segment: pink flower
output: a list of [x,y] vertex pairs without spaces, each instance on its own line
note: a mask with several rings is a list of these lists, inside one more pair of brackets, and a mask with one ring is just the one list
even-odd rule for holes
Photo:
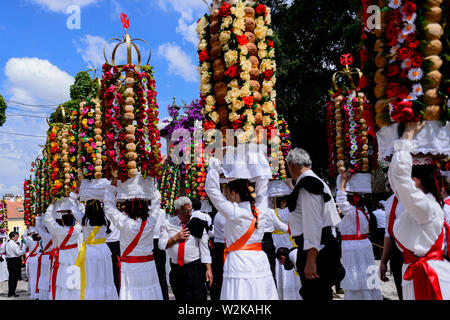
[[90,125],[94,124],[94,120],[95,119],[91,118],[88,120],[88,124]]
[[91,145],[91,147],[95,149],[97,146],[95,142],[92,142]]
[[89,110],[87,107],[84,107],[82,111],[84,113],[82,114],[86,114],[90,111]]
[[74,153],[75,152],[75,148],[72,146],[69,151],[71,152],[69,153]]
[[88,168],[89,171],[93,171],[94,170],[94,166],[93,165],[89,165]]
[[85,137],[86,133],[87,132],[81,132],[80,137],[83,137],[81,138]]

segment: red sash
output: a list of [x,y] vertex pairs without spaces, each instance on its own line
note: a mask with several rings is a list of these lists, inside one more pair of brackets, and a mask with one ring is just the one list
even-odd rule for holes
[[390,236],[395,238],[393,232],[393,228],[395,217],[396,210],[398,203],[398,199],[395,195],[394,197],[390,213],[388,227],[388,232]]
[[396,241],[402,250],[405,264],[409,264],[404,275],[404,280],[413,280],[414,291],[416,300],[443,300],[438,277],[436,271],[426,262],[429,260],[444,260],[444,251],[442,248],[444,240],[445,229],[447,233],[447,245],[449,242],[449,233],[450,227],[445,221],[441,233],[435,243],[423,257],[418,257],[412,252],[406,248],[397,240]]
[[444,203],[449,206],[450,206],[450,199],[446,199],[445,201],[444,199]]
[[261,251],[262,249],[262,244],[260,243],[247,244],[245,243],[249,240],[255,229],[255,224],[258,220],[258,211],[256,211],[248,229],[245,234],[229,246],[227,246],[225,242],[224,257],[224,262],[225,262],[227,254],[232,251],[245,250]]
[[51,252],[53,251],[47,251],[50,247],[52,244],[52,240],[50,240],[39,257],[38,260],[37,277],[36,284],[36,288],[35,292],[39,294],[39,290],[38,286],[41,273],[41,268],[42,256],[45,255],[51,255]]
[[77,248],[78,244],[76,243],[69,245],[66,246],[66,244],[70,238],[73,233],[74,229],[73,225],[69,230],[68,234],[67,235],[64,239],[60,246],[55,249],[54,256],[54,261],[52,277],[52,296],[53,300],[55,300],[56,290],[56,283],[57,275],[59,267],[59,251],[62,250],[67,250],[75,248]]
[[[355,205],[356,225],[356,235],[342,235],[341,238],[343,240],[361,240],[369,238],[367,234],[362,234],[361,236],[360,229],[360,224],[358,208],[356,206],[356,195],[355,198],[355,202],[354,200]],[[367,216],[365,212],[362,213],[366,216],[366,219],[368,220]]]
[[[147,219],[141,223],[140,229],[138,233],[128,246],[123,253],[121,257],[118,256],[118,261],[117,265],[119,266],[119,282],[120,284],[121,274],[121,263],[122,261],[128,263],[141,263],[148,262],[153,260],[153,255],[141,256],[128,256],[134,249],[138,243],[142,234],[144,229],[147,222]],[[119,285],[119,289],[120,287],[122,285]]]
[[38,241],[35,247],[31,252],[28,257],[29,258],[36,256],[38,253],[36,253],[36,252],[39,247],[39,243],[40,245],[39,241]]

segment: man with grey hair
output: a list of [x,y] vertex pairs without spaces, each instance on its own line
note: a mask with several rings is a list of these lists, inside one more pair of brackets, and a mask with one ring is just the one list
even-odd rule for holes
[[343,277],[343,269],[339,259],[339,249],[337,241],[332,232],[332,228],[336,226],[340,221],[330,189],[327,184],[314,173],[311,168],[312,164],[309,154],[304,149],[296,148],[291,150],[286,158],[288,169],[295,183],[295,187],[288,199],[288,205],[290,213],[288,220],[291,234],[299,248],[297,252],[297,269],[300,275],[302,286],[299,292],[304,300],[332,300],[332,286]]
[[171,270],[169,276],[170,284],[176,300],[207,300],[207,295],[206,282],[211,286],[213,281],[211,265],[211,257],[208,245],[208,237],[206,229],[207,226],[205,222],[197,218],[192,218],[192,203],[190,199],[186,197],[179,197],[174,203],[176,215],[170,218],[165,220],[161,227],[160,239],[158,245],[161,250],[167,250],[170,258]]

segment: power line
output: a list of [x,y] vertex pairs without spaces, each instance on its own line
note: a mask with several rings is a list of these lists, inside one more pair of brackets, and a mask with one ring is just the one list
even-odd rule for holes
[[45,107],[49,108],[54,107],[56,107],[60,104],[47,104],[49,105],[41,104],[28,104],[21,102],[10,100],[11,101],[6,101],[7,103],[23,105],[23,106],[40,107]]
[[21,136],[33,137],[42,138],[46,138],[46,136],[32,135],[22,134],[10,132],[0,131],[0,134],[7,134]]
[[35,110],[25,109],[24,107],[12,106],[8,106],[8,109],[13,109],[18,111],[27,112],[28,112],[45,115],[52,111],[43,111]]
[[11,114],[7,114],[6,117],[25,117],[36,118],[40,118],[45,119],[49,117],[44,116],[27,115]]

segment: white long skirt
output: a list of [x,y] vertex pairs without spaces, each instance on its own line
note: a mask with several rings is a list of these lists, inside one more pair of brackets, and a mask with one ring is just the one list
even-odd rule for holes
[[9,275],[7,267],[6,257],[4,255],[3,257],[3,262],[0,262],[0,282],[7,281],[9,277]]
[[[59,267],[56,280],[55,300],[80,300],[79,279],[79,269],[74,264],[76,260],[78,253],[78,247],[73,249],[65,250],[61,250],[59,254]],[[50,292],[51,296],[52,298],[52,292]],[[52,278],[49,279],[52,281]]]
[[37,268],[38,266],[38,256],[33,256],[35,257],[29,258],[27,260],[26,265],[28,284],[28,290],[30,294],[30,299],[33,300],[37,300],[39,297],[36,291]]
[[97,245],[86,245],[85,266],[85,287],[84,300],[118,300],[118,294],[114,282],[113,269],[111,257],[111,252],[109,248],[106,244],[99,244]]
[[220,300],[278,300],[279,298],[267,256],[263,251],[242,250],[230,252],[227,256],[224,265],[223,281]]
[[375,285],[372,285],[372,279],[370,279],[378,269],[373,256],[372,243],[367,239],[362,240],[342,240],[342,263],[345,269],[345,276],[341,284],[341,285],[344,290],[344,300],[382,300],[382,294],[380,288]]
[[280,300],[303,300],[299,292],[301,285],[299,276],[296,275],[295,269],[289,270],[285,270],[283,265],[276,260],[276,266],[275,270],[277,289],[278,294]]
[[[439,284],[443,300],[450,300],[450,263],[445,260],[439,261],[441,260],[430,260],[426,262],[434,269],[437,274],[439,280]],[[412,280],[404,280],[404,278],[402,282],[403,296],[403,300],[415,300],[414,286]],[[402,272],[403,276],[408,265],[403,265]]]
[[163,298],[158,276],[155,263],[153,260],[148,262],[140,263],[131,263],[121,262],[121,268],[120,283],[121,283],[119,299],[122,300],[162,300]]

